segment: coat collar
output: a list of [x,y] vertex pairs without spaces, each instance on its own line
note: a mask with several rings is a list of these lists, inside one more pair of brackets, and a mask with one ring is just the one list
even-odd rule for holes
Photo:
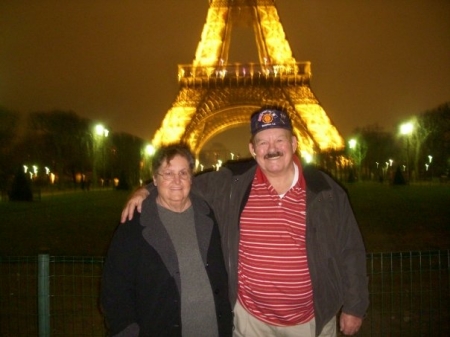
[[[178,289],[181,290],[181,280],[178,272],[179,268],[177,255],[173,244],[170,237],[159,216],[157,208],[156,199],[158,193],[155,187],[151,192],[148,198],[145,199],[142,205],[142,210],[140,219],[140,223],[143,228],[142,234],[147,243],[157,251],[169,272],[175,279]],[[207,255],[214,224],[212,212],[208,204],[203,200],[193,193],[190,193],[190,198],[193,206],[194,212],[195,225],[198,243],[201,256],[205,266],[207,262]]]

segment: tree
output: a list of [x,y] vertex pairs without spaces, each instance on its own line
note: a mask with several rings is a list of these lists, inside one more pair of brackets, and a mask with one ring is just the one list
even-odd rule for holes
[[418,178],[420,177],[419,161],[420,155],[422,152],[422,148],[425,141],[429,135],[433,131],[424,123],[424,119],[419,117],[413,118],[414,128],[409,140],[411,148],[412,160],[412,166],[415,177]]
[[119,177],[119,182],[116,189],[119,190],[128,190],[130,189],[130,185],[126,176],[125,172],[122,170]]
[[75,172],[84,171],[89,167],[90,163],[89,157],[91,140],[89,130],[90,120],[78,117],[73,111],[67,111],[56,110],[49,112],[35,112],[30,114],[26,142],[29,146],[29,156],[31,160],[39,162],[42,165],[52,166],[52,171],[56,172],[61,178],[65,176],[70,177],[72,181],[75,181]]
[[424,129],[428,130],[428,135],[426,139],[424,139],[420,155],[422,167],[425,167],[425,162],[436,175],[448,175],[450,166],[450,102],[446,102],[433,109],[426,111],[419,116],[418,122]]
[[111,137],[112,142],[111,147],[107,151],[110,157],[110,161],[111,165],[110,168],[112,176],[117,177],[123,173],[124,177],[128,177],[127,182],[133,186],[138,186],[140,178],[141,154],[144,146],[144,142],[141,138],[125,133],[113,133]]
[[14,174],[14,168],[20,163],[20,159],[16,150],[17,145],[20,139],[20,123],[21,119],[19,114],[16,112],[10,111],[3,107],[0,107],[0,190],[6,190],[9,178]]
[[395,158],[397,154],[397,150],[394,139],[392,134],[383,130],[383,128],[376,124],[372,125],[369,125],[355,130],[362,148],[361,150],[363,154],[360,160],[362,179],[378,179],[383,178],[384,173],[382,168],[387,161],[392,158]]
[[349,181],[355,181],[362,178],[362,166],[361,168],[362,161],[365,157],[367,152],[367,145],[363,137],[360,134],[349,140],[347,149],[349,158],[352,160],[354,167],[351,168],[349,176]]

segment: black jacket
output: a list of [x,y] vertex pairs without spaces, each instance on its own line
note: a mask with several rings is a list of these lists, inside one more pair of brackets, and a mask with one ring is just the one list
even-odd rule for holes
[[[313,289],[314,312],[316,323],[316,334],[319,335],[324,325],[341,310],[345,313],[360,317],[364,316],[369,304],[368,281],[366,270],[366,254],[361,234],[346,193],[331,177],[309,165],[302,170],[306,183],[306,238],[307,256]],[[248,199],[256,168],[255,161],[236,163],[230,168],[224,168],[219,171],[202,174],[195,178],[193,188],[204,197],[214,210],[222,236],[222,248],[227,261],[227,270],[229,275],[230,299],[232,306],[237,302],[237,276],[240,215]]]
[[[103,272],[101,301],[111,336],[133,337],[138,336],[181,336],[180,278],[176,253],[169,236],[159,218],[156,203],[156,189],[144,202],[141,215],[136,212],[132,220],[118,227],[109,249]],[[219,334],[220,337],[231,336],[232,326],[232,313],[228,295],[228,286],[227,275],[220,243],[220,234],[212,211],[205,201],[191,193],[190,197],[194,208],[195,223],[200,251],[214,295]]]

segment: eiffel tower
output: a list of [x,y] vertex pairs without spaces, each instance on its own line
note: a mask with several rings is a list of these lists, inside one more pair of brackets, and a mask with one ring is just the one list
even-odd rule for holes
[[[324,151],[341,149],[344,145],[343,139],[310,89],[311,71],[311,62],[296,62],[286,38],[273,0],[211,0],[206,20],[192,65],[178,65],[179,91],[174,103],[165,116],[152,141],[154,147],[182,141],[189,145],[196,158],[207,141],[217,134],[234,127],[248,125],[251,113],[263,105],[280,105],[286,108],[293,122],[294,132],[298,139],[302,156],[312,156]],[[228,64],[228,57],[232,27],[237,25],[253,28],[255,36],[259,62],[246,64],[236,63]]]

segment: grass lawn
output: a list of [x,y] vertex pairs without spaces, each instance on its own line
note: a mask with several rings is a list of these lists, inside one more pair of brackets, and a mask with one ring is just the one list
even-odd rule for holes
[[58,193],[42,196],[41,201],[25,202],[10,202],[6,201],[0,202],[0,255],[34,255],[46,250],[52,255],[80,255],[99,256],[105,255],[108,245],[115,228],[119,224],[121,211],[130,193],[125,191],[99,190],[84,191],[79,190],[74,192]]
[[400,251],[446,249],[450,248],[450,185],[425,185],[391,186],[386,184],[370,183],[346,184],[347,190],[367,248],[367,252],[389,252]]
[[[103,256],[116,226],[118,225],[121,211],[130,193],[109,190],[85,192],[80,191],[46,195],[41,200],[29,203],[0,201],[0,255],[34,255],[46,250],[52,255],[70,255]],[[397,187],[372,183],[355,183],[346,186],[367,247],[368,252],[381,252],[438,249],[450,249],[450,185],[416,185]]]

